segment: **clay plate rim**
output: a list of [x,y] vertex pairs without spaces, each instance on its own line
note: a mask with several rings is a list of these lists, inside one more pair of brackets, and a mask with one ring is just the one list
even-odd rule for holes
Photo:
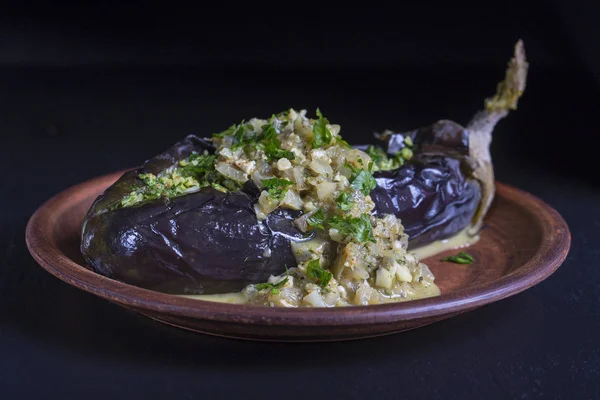
[[29,220],[26,229],[26,243],[33,258],[45,269],[53,275],[74,286],[108,300],[135,309],[205,320],[258,325],[305,326],[352,326],[376,323],[418,320],[466,311],[519,293],[537,284],[552,274],[566,258],[570,247],[571,237],[567,224],[557,211],[541,200],[530,194],[500,182],[496,182],[497,196],[506,198],[509,202],[517,203],[535,216],[542,232],[542,244],[530,260],[514,271],[498,279],[432,298],[389,304],[339,308],[302,308],[294,309],[220,303],[185,298],[153,291],[133,286],[99,275],[69,259],[55,244],[53,227],[59,214],[92,193],[98,193],[117,179],[125,171],[121,171],[92,179],[71,187],[56,195],[39,207]]

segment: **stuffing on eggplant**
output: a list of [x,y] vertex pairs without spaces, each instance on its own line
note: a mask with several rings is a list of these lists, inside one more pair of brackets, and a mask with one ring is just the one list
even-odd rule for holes
[[203,295],[241,292],[246,303],[290,307],[322,307],[375,304],[414,299],[439,294],[430,270],[408,250],[466,231],[475,236],[494,196],[494,177],[489,148],[493,127],[515,106],[524,89],[527,69],[523,45],[518,41],[504,81],[499,86],[496,96],[486,100],[485,107],[465,128],[447,119],[409,133],[376,133],[377,145],[351,147],[341,138],[339,125],[331,124],[317,109],[317,118],[308,118],[305,111],[289,110],[265,119],[254,118],[205,139],[191,134],[139,168],[128,172],[97,198],[86,215],[82,229],[81,252],[90,266],[98,273],[137,286],[174,294]]

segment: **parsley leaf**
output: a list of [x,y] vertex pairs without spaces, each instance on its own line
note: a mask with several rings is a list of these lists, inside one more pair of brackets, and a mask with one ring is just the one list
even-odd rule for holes
[[235,150],[244,147],[248,145],[255,145],[260,137],[252,130],[251,126],[241,124],[232,135],[233,137],[233,141],[230,149]]
[[380,147],[378,146],[369,145],[365,151],[371,158],[374,162],[375,170],[380,170],[384,171],[396,169],[403,165],[404,161],[399,151],[395,156],[391,157]]
[[365,151],[371,158],[375,165],[379,166],[384,162],[388,160],[387,154],[385,152],[381,147],[372,145],[369,145]]
[[277,136],[277,131],[273,123],[270,123],[262,126],[263,131],[261,137],[264,145],[264,149],[265,153],[269,159],[269,161],[273,161],[282,158],[286,158],[292,161],[295,157],[295,154],[292,152],[287,150],[281,149],[281,144]]
[[268,189],[269,196],[276,200],[281,201],[285,196],[288,190],[287,186],[294,184],[292,182],[286,179],[274,178],[269,178],[271,179],[262,180],[262,184]]
[[443,261],[447,261],[456,263],[461,264],[470,264],[475,261],[475,260],[472,255],[462,251],[457,254],[457,255],[453,256],[449,256],[442,259],[440,260]]
[[323,212],[321,208],[319,208],[309,217],[307,219],[307,223],[310,227],[324,229],[325,219]]
[[143,182],[143,186],[136,187],[132,187],[130,193],[122,199],[121,206],[126,207],[145,201],[157,199],[162,197],[171,198],[177,197],[198,189],[217,184],[214,163],[217,156],[206,153],[200,154],[194,152],[182,160],[172,170],[164,171],[157,175],[149,173],[139,175],[139,179]]
[[357,218],[350,217],[344,218],[334,216],[327,221],[331,227],[338,230],[342,234],[348,236],[352,236],[358,243],[375,242],[373,234],[371,222],[369,217],[366,213]]
[[210,154],[202,154],[192,153],[189,157],[184,160],[180,161],[179,165],[181,173],[187,176],[191,176],[202,177],[214,171],[214,163],[218,155]]
[[353,200],[348,193],[344,192],[342,192],[336,199],[337,206],[340,210],[344,211],[348,211],[352,208],[353,202],[354,204]]
[[313,131],[314,135],[313,140],[313,147],[315,148],[322,147],[331,143],[332,135],[330,131],[327,127],[329,123],[328,119],[324,117],[318,107],[316,113],[319,118],[313,125]]
[[235,124],[233,124],[227,129],[221,132],[213,134],[212,136],[218,138],[222,138],[225,136],[229,136],[233,134],[236,130],[239,127]]
[[342,145],[343,146],[347,148],[352,148],[352,146],[345,140],[338,137],[337,139],[336,137],[336,144]]
[[286,277],[286,278],[274,284],[272,283],[266,283],[256,284],[254,287],[259,291],[267,289],[271,289],[271,294],[275,295],[279,293],[279,289],[285,285],[288,281],[289,277]]
[[320,263],[319,259],[312,259],[307,264],[307,276],[321,287],[324,288],[328,285],[332,277],[332,273],[331,272],[320,267]]
[[356,167],[346,162],[345,166],[351,170],[351,175],[350,180],[351,182],[350,187],[351,187],[362,192],[365,196],[369,194],[377,185],[376,181],[370,172],[372,169],[373,164],[371,162],[368,167],[368,170],[356,168]]

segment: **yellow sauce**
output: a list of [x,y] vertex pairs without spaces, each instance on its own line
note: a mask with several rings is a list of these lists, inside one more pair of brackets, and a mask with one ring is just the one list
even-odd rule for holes
[[[433,256],[447,250],[457,249],[467,247],[475,243],[480,239],[479,235],[474,236],[470,236],[466,229],[449,238],[434,242],[410,251],[420,260]],[[180,296],[193,299],[233,304],[243,304],[247,303],[247,296],[242,292],[230,293],[204,295],[182,295]],[[440,291],[436,284],[432,284],[428,286],[421,285],[413,287],[408,294],[409,299],[418,299],[440,295]],[[390,297],[389,302],[393,302],[396,300]],[[316,245],[321,243],[315,242]]]
[[467,233],[468,229],[464,229],[455,235],[447,239],[430,243],[424,246],[409,251],[412,253],[420,260],[433,256],[447,250],[452,250],[467,247],[479,241],[480,237],[479,235],[472,236]]
[[243,292],[238,292],[234,293],[213,294],[209,295],[180,295],[181,297],[185,297],[198,300],[212,301],[214,302],[236,304],[244,304],[247,302],[247,298]]

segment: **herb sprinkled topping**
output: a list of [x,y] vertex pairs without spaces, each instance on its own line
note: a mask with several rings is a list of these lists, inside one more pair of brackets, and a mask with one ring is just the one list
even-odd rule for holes
[[217,157],[206,152],[202,154],[193,153],[173,167],[166,170],[156,175],[149,173],[139,175],[139,179],[143,182],[142,186],[132,188],[132,191],[121,200],[120,207],[129,207],[147,201],[163,198],[172,198],[197,191],[205,187],[211,186],[221,191],[234,190],[236,189],[236,185],[220,176],[215,170],[214,163]]
[[336,229],[343,235],[352,237],[357,243],[375,242],[371,222],[369,216],[363,213],[359,218],[349,217],[343,218],[336,216],[334,216],[327,221],[330,227]]
[[346,163],[346,167],[347,167],[351,170],[350,187],[360,191],[366,196],[377,186],[377,184],[371,172],[373,167],[373,163],[370,163],[367,169],[360,169],[352,165],[353,164]]
[[325,216],[324,218],[323,209],[319,208],[309,217],[307,219],[307,225],[314,228],[325,229],[324,225],[326,221]]
[[306,266],[307,276],[321,287],[324,288],[328,285],[333,276],[331,272],[322,268],[321,268],[319,259],[313,259],[308,262]]
[[314,136],[313,141],[313,147],[316,148],[322,147],[330,144],[332,139],[332,134],[327,126],[329,123],[328,119],[324,117],[320,110],[318,108],[316,112],[317,113],[318,119],[313,126],[313,132]]
[[267,188],[270,197],[279,201],[280,201],[284,198],[287,191],[287,187],[293,184],[292,182],[286,179],[275,178],[271,178],[266,180],[262,180],[263,185]]
[[449,256],[441,259],[441,261],[447,261],[456,263],[461,264],[470,264],[474,262],[475,260],[471,254],[464,252],[460,251],[457,255],[453,256]]
[[294,153],[290,151],[281,149],[281,144],[277,137],[277,130],[272,122],[268,124],[263,125],[261,139],[262,139],[266,156],[268,157],[270,161],[274,161],[281,158],[286,158],[289,160],[293,160],[295,157]]
[[289,278],[285,277],[284,279],[276,283],[262,283],[254,285],[255,289],[259,291],[269,289],[271,294],[275,295],[279,293],[279,289],[281,288],[288,282]]
[[342,211],[348,211],[352,208],[353,202],[353,200],[350,195],[346,192],[341,192],[336,199],[336,203],[338,208]]

